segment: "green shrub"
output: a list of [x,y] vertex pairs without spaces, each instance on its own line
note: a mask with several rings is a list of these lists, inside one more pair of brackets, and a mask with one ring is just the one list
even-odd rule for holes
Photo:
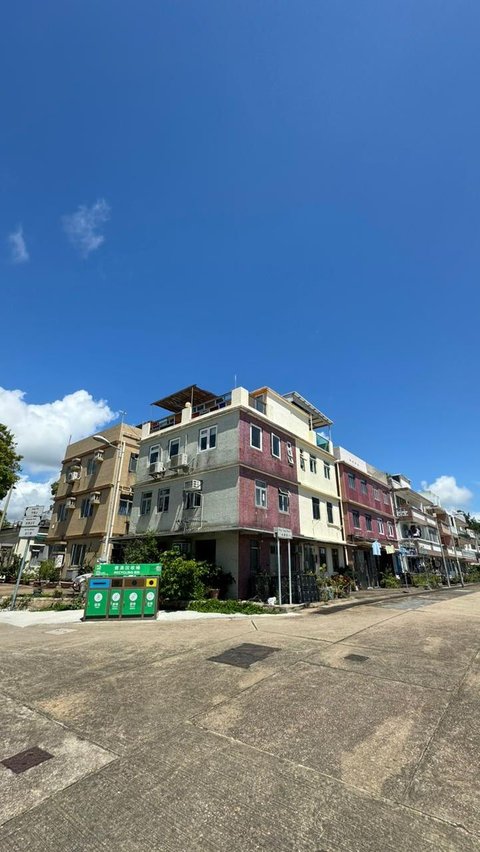
[[381,585],[385,588],[398,588],[401,586],[401,582],[396,576],[390,575],[386,575],[381,582]]
[[84,609],[84,602],[81,596],[78,596],[66,601],[57,600],[52,603],[51,610],[58,611],[63,611]]
[[170,601],[187,601],[205,599],[208,588],[219,588],[221,593],[225,593],[229,583],[234,579],[223,571],[219,566],[211,565],[205,562],[198,562],[193,559],[187,559],[175,551],[167,551],[161,554],[162,572],[159,578],[159,596],[161,600]]
[[205,599],[207,600],[198,600],[190,602],[187,609],[192,611],[231,614],[239,613],[249,615],[256,615],[274,612],[275,614],[282,611],[272,607],[265,607],[258,604],[233,600]]
[[54,560],[49,559],[42,562],[39,569],[39,579],[49,582],[58,582],[60,575],[61,570],[60,567],[56,567]]

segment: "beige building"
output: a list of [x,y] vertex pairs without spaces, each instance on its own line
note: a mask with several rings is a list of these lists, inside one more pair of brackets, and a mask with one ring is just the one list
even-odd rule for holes
[[141,430],[126,424],[119,424],[103,431],[100,437],[91,436],[68,445],[63,462],[47,539],[52,557],[59,556],[63,564],[63,572],[66,577],[74,576],[81,567],[93,567],[98,558],[109,562],[111,554],[111,538],[128,533]]

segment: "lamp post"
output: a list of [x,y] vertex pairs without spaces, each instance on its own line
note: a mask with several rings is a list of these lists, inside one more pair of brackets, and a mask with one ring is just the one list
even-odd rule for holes
[[114,449],[116,453],[115,465],[113,481],[113,494],[109,512],[107,516],[106,532],[103,541],[102,556],[101,558],[103,562],[108,562],[109,557],[110,543],[113,533],[116,508],[118,500],[123,459],[125,450],[125,442],[123,439],[118,447],[101,434],[95,434],[93,439],[101,443]]

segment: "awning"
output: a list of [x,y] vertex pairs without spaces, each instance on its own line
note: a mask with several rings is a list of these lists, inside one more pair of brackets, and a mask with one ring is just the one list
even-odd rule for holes
[[194,406],[206,403],[215,400],[218,396],[218,394],[200,388],[196,385],[192,385],[154,402],[152,404],[170,412],[179,413],[184,409],[187,402]]

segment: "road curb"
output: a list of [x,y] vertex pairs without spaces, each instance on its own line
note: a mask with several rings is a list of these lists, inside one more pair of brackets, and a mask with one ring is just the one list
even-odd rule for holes
[[[440,587],[442,588],[416,590],[399,592],[389,595],[379,595],[366,599],[362,599],[346,600],[345,603],[339,602],[332,604],[326,604],[315,609],[315,614],[326,614],[340,611],[357,606],[368,605],[395,600],[403,600],[418,596],[436,594],[448,590],[448,587]],[[480,586],[478,583],[469,583],[468,587]],[[458,588],[462,588],[460,585]]]

